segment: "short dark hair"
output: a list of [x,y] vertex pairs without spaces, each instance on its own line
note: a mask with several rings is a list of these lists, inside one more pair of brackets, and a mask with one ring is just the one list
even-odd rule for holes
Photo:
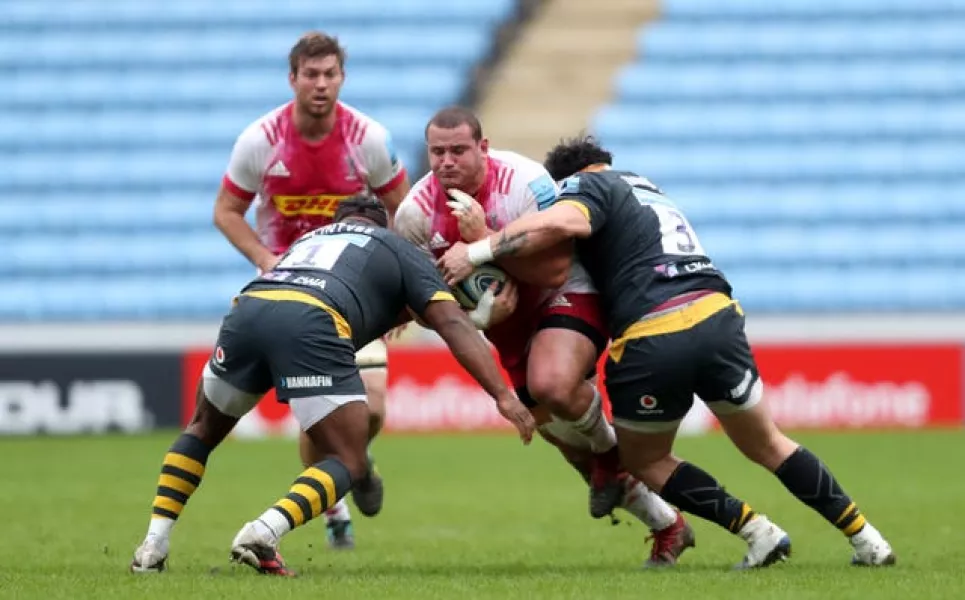
[[340,69],[344,72],[345,52],[337,38],[318,31],[311,31],[301,36],[291,49],[289,55],[289,61],[291,73],[296,74],[303,59],[320,58],[333,55],[337,57]]
[[434,126],[444,129],[453,129],[463,125],[468,125],[471,130],[473,140],[479,142],[482,138],[482,127],[478,118],[471,109],[460,106],[449,106],[438,111],[428,122],[425,129],[425,137],[428,138],[428,130],[430,126]]
[[388,214],[383,204],[377,199],[369,195],[363,194],[359,194],[345,199],[340,202],[333,218],[334,222],[340,222],[349,218],[358,217],[364,218],[372,221],[377,225],[384,228],[388,226]]
[[574,174],[591,165],[598,164],[612,165],[612,154],[603,148],[593,136],[581,134],[575,137],[567,139],[561,139],[559,143],[548,152],[544,160],[544,166],[554,180],[559,181]]

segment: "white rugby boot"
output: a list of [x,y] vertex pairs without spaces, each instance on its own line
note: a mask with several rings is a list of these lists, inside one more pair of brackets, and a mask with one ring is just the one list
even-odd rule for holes
[[858,566],[890,566],[896,564],[896,557],[890,545],[876,528],[867,522],[859,532],[850,537],[849,541],[854,549],[854,554],[852,558],[852,564]]
[[786,532],[771,522],[766,516],[759,515],[750,520],[737,534],[748,543],[748,551],[742,562],[734,568],[740,569],[762,568],[787,559],[791,553],[791,540]]
[[268,526],[260,521],[253,521],[245,524],[235,537],[232,543],[231,556],[232,561],[250,566],[260,573],[265,574],[285,576],[294,576],[293,572],[289,570],[277,549],[278,539]]
[[147,537],[135,551],[133,559],[129,569],[133,573],[160,573],[166,569],[166,564],[169,548],[169,539],[158,536],[152,535]]

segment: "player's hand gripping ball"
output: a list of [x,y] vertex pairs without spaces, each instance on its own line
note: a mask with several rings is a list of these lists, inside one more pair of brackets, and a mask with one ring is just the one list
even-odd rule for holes
[[501,292],[504,285],[508,278],[508,274],[494,264],[486,263],[475,268],[473,272],[465,279],[452,287],[453,294],[461,306],[470,310],[474,309],[485,292],[493,283],[497,284],[495,295]]

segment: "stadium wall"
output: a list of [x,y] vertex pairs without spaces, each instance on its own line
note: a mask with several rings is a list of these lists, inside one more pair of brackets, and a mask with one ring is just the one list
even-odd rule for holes
[[[961,315],[866,315],[782,317],[764,316],[749,318],[748,329],[778,423],[787,428],[831,429],[960,427],[965,419],[965,314]],[[214,342],[218,323],[167,324],[50,324],[30,326],[0,325],[0,435],[136,432],[183,425],[192,413],[197,378]],[[431,344],[391,346],[387,432],[488,431],[506,429],[487,397],[441,346]],[[294,435],[296,428],[285,407],[269,397],[237,427],[237,436]],[[714,419],[698,402],[685,423],[685,432],[698,433],[715,428]]]

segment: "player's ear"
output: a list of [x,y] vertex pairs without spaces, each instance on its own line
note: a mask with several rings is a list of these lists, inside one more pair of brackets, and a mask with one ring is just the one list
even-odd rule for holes
[[483,154],[487,154],[488,152],[489,146],[489,142],[488,138],[482,138],[479,143],[479,145],[480,149]]
[[291,71],[290,70],[288,77],[289,83],[292,90],[295,91],[296,83],[296,73]]

